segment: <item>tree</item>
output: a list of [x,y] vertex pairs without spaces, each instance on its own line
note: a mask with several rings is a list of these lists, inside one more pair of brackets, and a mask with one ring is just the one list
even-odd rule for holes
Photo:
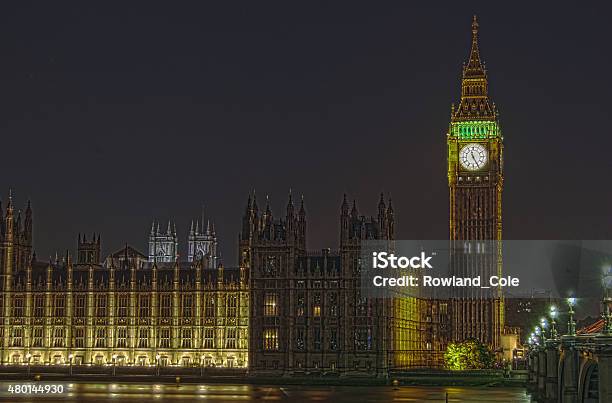
[[446,367],[451,370],[484,369],[493,367],[494,361],[494,355],[488,346],[475,339],[469,339],[462,342],[449,344],[445,353],[444,356]]

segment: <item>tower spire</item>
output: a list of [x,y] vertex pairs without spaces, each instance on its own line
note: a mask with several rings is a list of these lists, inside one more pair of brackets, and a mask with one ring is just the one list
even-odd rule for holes
[[476,15],[474,15],[471,27],[472,27],[472,41],[470,53],[469,57],[468,62],[464,68],[463,75],[464,78],[482,78],[486,77],[486,73],[481,60],[479,50],[479,40],[478,38],[479,26]]
[[[476,16],[474,16],[471,26],[472,30],[472,41],[468,61],[463,66],[461,88],[461,100],[458,106],[451,109],[451,122],[470,121],[496,120],[497,114],[488,96],[488,82],[487,73],[481,58],[479,47],[479,24]],[[461,134],[470,136],[475,134],[480,135],[484,134],[480,128],[477,133],[473,132],[477,129],[467,128]]]

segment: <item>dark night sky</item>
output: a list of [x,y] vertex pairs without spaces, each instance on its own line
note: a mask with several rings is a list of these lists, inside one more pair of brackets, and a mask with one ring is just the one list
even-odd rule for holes
[[374,214],[380,190],[392,194],[398,221],[398,239],[442,239],[448,237],[448,193],[445,172],[445,138],[451,103],[458,101],[461,64],[468,56],[472,13],[480,15],[481,51],[489,70],[491,95],[499,106],[505,143],[504,237],[518,239],[612,238],[611,67],[609,10],[565,7],[533,1],[527,6],[497,2],[454,2],[433,7],[414,2],[168,2],[15,3],[13,8],[4,3],[0,12],[0,129],[2,133],[1,184],[4,204],[10,186],[20,207],[31,197],[35,215],[35,248],[42,259],[58,250],[75,249],[77,232],[101,232],[106,253],[128,242],[144,251],[151,220],[175,218],[184,248],[190,218],[199,216],[202,203],[216,222],[226,263],[235,263],[237,233],[248,192],[255,187],[262,207],[267,192],[277,215],[284,211],[288,189],[306,197],[310,249],[337,246],[339,208],[343,192],[357,198],[361,213]]

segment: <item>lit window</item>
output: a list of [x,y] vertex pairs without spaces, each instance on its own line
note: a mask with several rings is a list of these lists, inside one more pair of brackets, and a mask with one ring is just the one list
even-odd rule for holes
[[100,347],[105,348],[106,346],[106,328],[104,327],[97,327],[95,335],[96,335],[95,346],[95,347],[100,348]]
[[22,295],[18,295],[14,297],[12,311],[12,316],[15,317],[19,318],[23,316],[24,316],[24,298]]
[[264,350],[278,350],[279,346],[278,339],[278,329],[274,328],[266,328],[268,329],[264,329],[263,334]]
[[215,329],[210,327],[208,327],[204,329],[204,348],[208,349],[212,349],[215,348],[215,342],[214,344],[215,338]]
[[160,329],[160,338],[159,347],[162,348],[170,348],[171,344],[171,332],[169,328],[165,327]]
[[161,301],[160,316],[163,318],[167,318],[171,317],[172,299],[172,295],[170,294],[162,294],[161,297]]
[[237,330],[236,328],[227,328],[226,331],[226,348],[230,349],[234,349],[236,348]]
[[37,327],[33,328],[33,334],[32,347],[42,347],[43,343],[43,328],[41,327]]
[[183,308],[182,316],[185,318],[189,318],[192,316],[193,306],[193,299],[192,295],[188,294],[183,296],[183,303],[182,310]]
[[53,347],[64,347],[64,328],[62,327],[58,327],[54,329],[53,336]]
[[126,348],[127,346],[127,327],[123,326],[117,328],[117,348]]
[[23,345],[23,329],[20,327],[15,327],[14,329],[13,327],[12,337],[12,341],[11,345],[14,347],[22,347]]
[[97,295],[96,302],[96,311],[95,316],[100,317],[105,317],[106,315],[107,301],[106,295]]
[[[44,299],[44,295],[36,295],[34,298],[34,317],[41,318],[45,316],[44,311],[44,304],[45,306]],[[79,316],[85,316],[83,315],[85,314],[81,315]]]
[[[82,327],[75,327],[73,330],[73,347],[80,348],[86,347],[85,346],[84,342],[85,336],[85,329]],[[42,328],[40,334],[42,340]]]
[[138,348],[148,348],[149,343],[149,328],[140,328],[139,331],[139,337]]
[[210,318],[215,317],[216,312],[215,311],[215,300],[214,296],[210,296],[206,298],[205,309],[205,317]]
[[227,301],[228,307],[227,316],[230,317],[236,317],[237,315],[237,308],[238,302],[237,304],[238,298],[234,295],[229,295]]
[[54,312],[54,316],[57,317],[63,317],[65,314],[65,299],[63,294],[61,295],[56,295],[55,297]]
[[277,299],[278,295],[275,293],[266,293],[264,299],[264,315],[267,316],[277,316],[278,314],[278,308]]
[[123,318],[128,316],[129,298],[129,294],[119,294],[118,298],[117,311],[117,316],[119,317],[123,317]]
[[149,313],[150,299],[149,295],[140,295],[138,303],[139,303],[139,316],[140,318],[144,318],[149,317]]
[[320,317],[321,315],[321,293],[318,292],[314,294],[313,316],[316,317]]
[[192,333],[191,328],[186,328],[182,329],[182,342],[181,347],[184,348],[191,348]]

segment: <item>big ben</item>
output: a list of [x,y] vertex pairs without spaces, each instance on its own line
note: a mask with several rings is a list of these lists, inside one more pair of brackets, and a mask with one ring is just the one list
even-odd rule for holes
[[[453,274],[472,277],[479,276],[486,282],[491,275],[501,275],[501,250],[500,243],[502,236],[503,144],[503,138],[500,128],[497,108],[488,95],[488,80],[487,73],[480,56],[478,35],[479,25],[475,16],[472,23],[472,41],[468,62],[463,66],[460,104],[451,110],[451,120],[447,136],[448,158],[448,178],[450,202],[450,231],[451,249],[454,254]],[[495,349],[499,348],[503,323],[503,300],[499,290],[457,290],[452,299],[452,340],[457,341],[475,338]]]

